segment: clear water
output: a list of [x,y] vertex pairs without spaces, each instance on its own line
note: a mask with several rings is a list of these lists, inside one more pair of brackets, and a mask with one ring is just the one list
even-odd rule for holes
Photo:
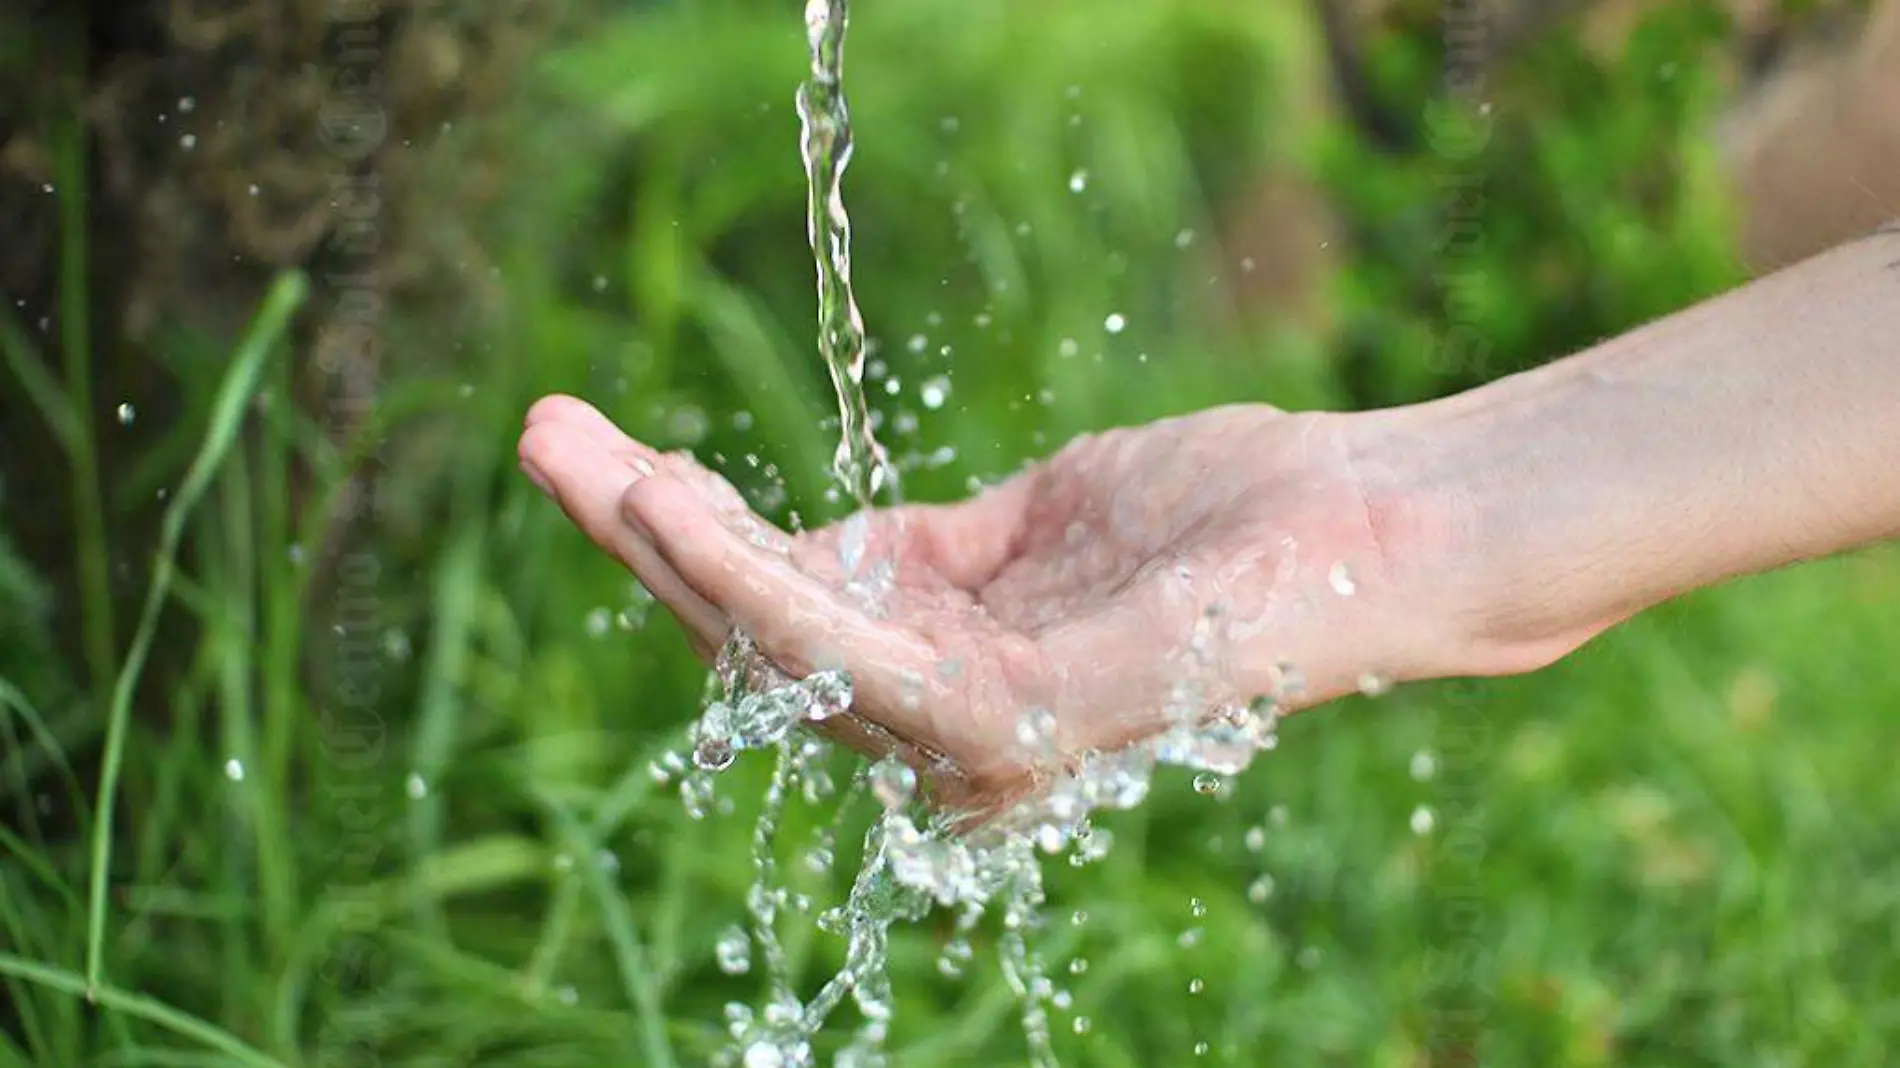
[[[846,711],[853,697],[850,676],[833,670],[794,680],[763,658],[747,635],[735,632],[718,657],[694,740],[691,768],[677,759],[654,773],[668,780],[679,773],[682,796],[695,818],[713,810],[715,777],[748,750],[770,750],[775,764],[753,835],[754,880],[747,897],[748,924],[721,933],[715,959],[727,974],[760,974],[766,992],[762,1005],[729,1004],[726,1013],[731,1044],[716,1062],[729,1068],[807,1068],[819,1062],[815,1038],[849,1000],[859,1021],[832,1063],[841,1068],[885,1068],[888,1026],[895,1012],[887,970],[887,945],[892,927],[944,908],[957,917],[937,967],[945,976],[964,976],[973,963],[970,936],[988,919],[1000,924],[998,967],[1019,1000],[1030,1064],[1053,1067],[1051,1011],[1072,1007],[1035,947],[1046,921],[1042,863],[1059,854],[1078,866],[1103,858],[1113,844],[1109,831],[1091,822],[1096,812],[1131,808],[1145,800],[1157,764],[1195,768],[1195,790],[1215,794],[1259,752],[1273,747],[1277,710],[1270,700],[1215,711],[1185,682],[1170,703],[1174,726],[1147,744],[1087,757],[1077,772],[978,831],[956,836],[915,801],[916,774],[892,760],[861,768],[848,789],[838,792],[826,769],[827,746],[800,727]],[[805,13],[812,63],[796,99],[808,186],[808,231],[817,272],[818,344],[837,395],[842,434],[832,467],[841,493],[857,510],[841,543],[841,563],[854,591],[874,608],[894,576],[891,562],[866,557],[864,511],[900,496],[895,468],[874,434],[865,391],[865,334],[850,271],[851,226],[841,189],[853,142],[842,82],[847,0],[809,0]],[[806,998],[792,974],[778,932],[786,913],[806,911],[778,871],[779,829],[788,798],[847,810],[866,792],[880,806],[864,840],[860,866],[844,901],[815,917],[819,930],[845,940],[845,964]],[[835,825],[802,851],[803,863],[827,871],[836,856]],[[1051,730],[1046,718],[1025,709],[1018,736],[1031,746]],[[1216,608],[1187,639],[1200,649],[1220,614]],[[1091,1029],[1089,1018],[1078,1015],[1068,1025],[1076,1035]],[[1067,974],[1083,974],[1085,959],[1066,962]],[[947,379],[933,391],[939,405],[948,390]],[[1271,880],[1249,892],[1264,901]],[[1297,685],[1297,671],[1283,671],[1289,689]]]
[[797,91],[796,104],[801,123],[800,149],[808,184],[807,230],[817,269],[819,345],[839,401],[841,436],[833,471],[858,507],[871,507],[880,489],[896,492],[894,472],[872,429],[863,383],[866,360],[863,322],[854,294],[851,271],[851,226],[841,186],[854,146],[843,84],[843,61],[848,18],[848,0],[808,0],[805,17],[811,57],[810,75]]

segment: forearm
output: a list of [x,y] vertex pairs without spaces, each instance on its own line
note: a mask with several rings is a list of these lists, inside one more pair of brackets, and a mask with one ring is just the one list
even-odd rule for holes
[[1439,501],[1446,535],[1459,541],[1472,587],[1466,611],[1482,641],[1564,651],[1631,614],[1691,589],[1900,535],[1900,232],[1890,228],[1567,359],[1442,401],[1393,412],[1382,439],[1393,484]]

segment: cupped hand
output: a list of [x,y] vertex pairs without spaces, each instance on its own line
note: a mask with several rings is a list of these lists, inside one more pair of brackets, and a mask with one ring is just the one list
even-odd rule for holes
[[[585,402],[556,395],[532,408],[518,448],[523,468],[601,548],[618,557],[681,622],[701,657],[712,657],[736,625],[783,671],[797,678],[830,666],[848,670],[855,688],[850,712],[824,721],[825,731],[877,757],[894,752],[923,771],[941,805],[978,808],[1023,794],[1051,772],[1091,751],[1114,750],[1167,728],[1185,700],[1198,715],[1267,695],[1288,712],[1368,684],[1433,673],[1442,645],[1420,596],[1401,579],[1403,533],[1371,504],[1340,417],[1237,405],[1083,437],[1004,482],[960,503],[903,505],[870,513],[865,557],[894,561],[894,583],[874,606],[850,586],[839,556],[844,524],[788,535],[753,513],[730,484],[683,453],[664,453],[631,439]],[[1019,724],[1037,710],[1054,735],[1031,748],[1019,741]]]

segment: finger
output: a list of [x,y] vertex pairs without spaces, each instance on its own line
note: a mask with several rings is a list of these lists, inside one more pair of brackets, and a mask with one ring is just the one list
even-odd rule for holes
[[961,825],[976,826],[993,817],[1010,798],[972,780],[964,770],[945,756],[902,738],[873,722],[851,712],[807,724],[826,739],[848,747],[874,761],[894,757],[917,772],[921,794],[933,808],[956,814],[953,818]]
[[650,464],[658,462],[659,451],[630,437],[598,409],[584,401],[568,395],[554,394],[537,401],[526,414],[525,427],[530,428],[543,424],[558,423],[572,428],[610,453],[628,458],[639,457]]
[[[556,394],[541,398],[528,412],[525,421],[528,427],[555,422],[571,428],[610,454],[625,460],[635,471],[646,471],[661,465],[683,465],[690,468],[712,488],[722,489],[728,502],[744,510],[744,500],[726,480],[699,465],[687,451],[664,453],[629,436],[607,416],[589,403],[568,395]],[[642,548],[655,559],[649,591],[669,606],[686,623],[687,640],[701,658],[710,662],[723,642],[727,625],[722,615],[703,602],[651,548],[642,535]]]
[[661,463],[699,492],[723,518],[732,519],[740,517],[758,518],[740,492],[727,478],[702,464],[689,450],[676,450],[663,455]]
[[875,760],[893,756],[922,773],[941,760],[924,750],[855,712],[847,712],[807,723],[811,728],[822,736]]
[[939,739],[930,722],[929,666],[936,660],[933,651],[919,636],[898,626],[877,622],[860,606],[799,568],[785,551],[754,543],[747,533],[724,523],[701,493],[678,478],[663,473],[631,484],[622,499],[623,513],[651,535],[655,547],[694,591],[750,634],[769,657],[793,674],[801,677],[821,668],[842,667],[853,676],[854,708],[904,739]]
[[653,473],[651,465],[636,455],[621,456],[604,447],[587,427],[567,418],[542,418],[525,429],[517,448],[523,466],[585,534],[633,571],[645,587],[675,615],[688,630],[696,650],[705,657],[722,642],[729,627],[725,617],[679,577],[652,544],[622,518],[618,503],[629,486]]

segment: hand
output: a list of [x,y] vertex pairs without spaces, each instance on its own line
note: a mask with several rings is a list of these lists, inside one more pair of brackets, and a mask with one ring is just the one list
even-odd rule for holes
[[[519,449],[523,467],[597,544],[620,559],[681,621],[700,656],[710,658],[737,624],[777,666],[797,678],[829,665],[848,669],[855,685],[851,713],[824,720],[823,730],[875,756],[895,752],[924,772],[941,805],[982,808],[1021,795],[1057,765],[1158,734],[1184,699],[1199,715],[1267,694],[1287,712],[1361,687],[1445,671],[1458,653],[1450,632],[1432,627],[1452,604],[1424,587],[1412,536],[1428,526],[1372,505],[1353,458],[1349,416],[1283,413],[1263,406],[1232,406],[1081,438],[1002,484],[961,503],[880,509],[869,516],[867,558],[895,560],[895,584],[878,612],[847,590],[839,553],[842,524],[789,536],[753,514],[729,484],[682,453],[662,454],[627,437],[594,409],[572,398],[550,397],[531,410]],[[1046,710],[1055,736],[1040,755],[1018,742],[1018,726],[1032,709]]]

